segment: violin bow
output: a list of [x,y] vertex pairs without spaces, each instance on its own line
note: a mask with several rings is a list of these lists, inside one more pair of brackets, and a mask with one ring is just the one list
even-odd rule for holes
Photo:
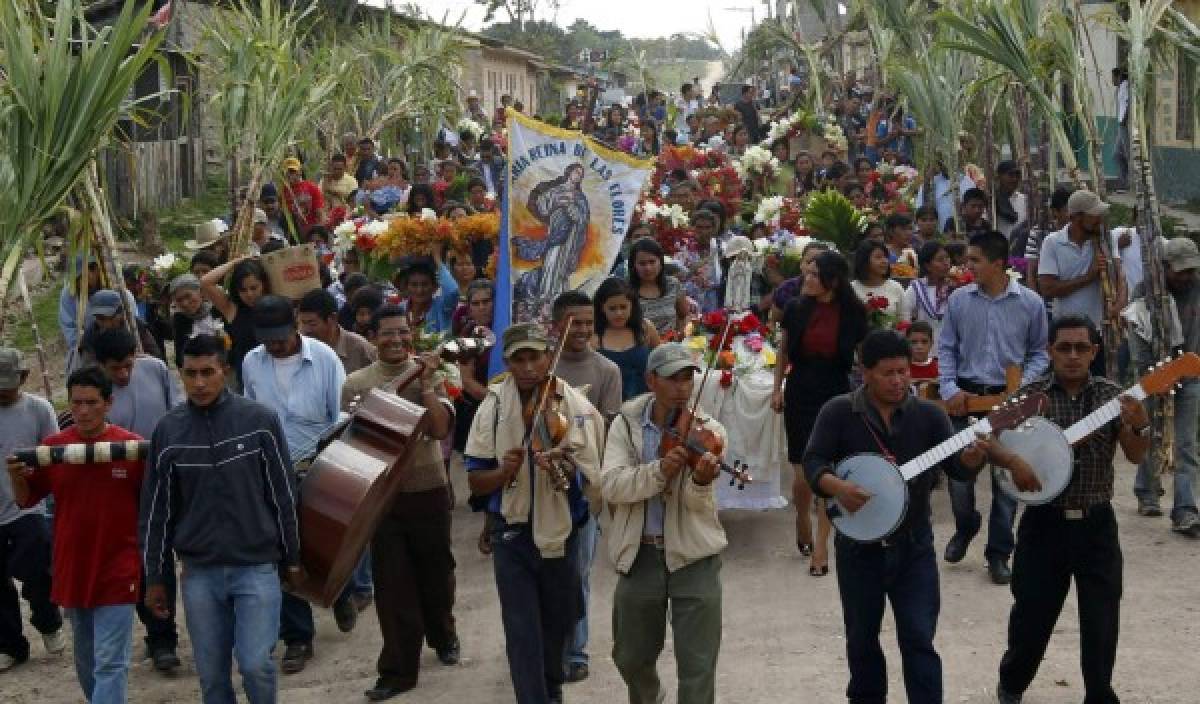
[[696,414],[706,384],[712,370],[716,365],[727,341],[733,322],[732,315],[727,314],[726,324],[723,329],[716,349],[706,368],[690,410],[690,415],[681,437],[686,442],[692,426],[696,419]]
[[[534,431],[537,427],[550,394],[550,390],[555,378],[555,372],[565,346],[566,332],[573,322],[573,315],[568,315],[564,324],[563,330],[558,341],[547,378],[541,390],[540,395],[528,428],[526,428],[523,444],[528,449]],[[516,476],[507,487],[511,489],[516,485]]]

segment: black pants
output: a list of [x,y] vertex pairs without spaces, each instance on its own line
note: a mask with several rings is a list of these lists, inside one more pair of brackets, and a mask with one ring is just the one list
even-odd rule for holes
[[62,612],[50,601],[51,587],[51,540],[45,517],[39,514],[27,514],[5,525],[0,525],[0,652],[22,662],[29,657],[30,646],[22,631],[21,612],[17,589],[13,582],[14,578],[21,582],[20,594],[30,605],[31,623],[39,633],[48,634],[58,631],[62,626]]
[[425,639],[434,650],[448,649],[457,639],[452,611],[455,597],[455,562],[451,549],[449,493],[446,488],[409,494],[400,494],[378,527],[370,545],[375,588],[375,605],[384,645],[376,664],[381,681],[388,687],[411,688],[417,681],[422,647]]
[[1015,600],[1010,616],[1007,649],[999,668],[1000,685],[1012,694],[1022,694],[1032,681],[1044,654],[1073,578],[1076,586],[1080,626],[1081,664],[1085,688],[1084,704],[1111,704],[1119,701],[1111,685],[1118,640],[1123,561],[1114,512],[1110,504],[1104,503],[1091,508],[1084,519],[1068,520],[1061,509],[1048,506],[1027,508],[1019,526],[1013,568],[1012,590]]
[[910,704],[941,704],[943,696],[941,660],[933,644],[940,607],[939,579],[931,529],[927,525],[893,537],[884,544],[860,544],[838,534],[836,541],[837,578],[842,605],[850,679],[846,694],[850,704],[884,704],[888,701],[886,663],[879,639],[886,602],[891,601],[907,697]]
[[[139,600],[136,606],[136,614],[146,630],[145,643],[150,654],[163,649],[175,650],[178,642],[178,636],[176,623],[177,603],[177,583],[173,557],[169,551],[163,571],[163,584],[166,589],[168,616],[164,618],[158,618],[146,607],[143,600]],[[146,591],[145,575],[141,577],[140,593],[144,595]]]

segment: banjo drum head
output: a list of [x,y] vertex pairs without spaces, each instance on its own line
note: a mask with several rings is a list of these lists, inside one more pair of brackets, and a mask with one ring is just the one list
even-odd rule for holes
[[867,491],[872,496],[861,509],[853,513],[848,512],[836,501],[830,501],[830,513],[832,522],[840,533],[856,541],[867,543],[884,539],[898,527],[905,517],[908,506],[908,493],[907,486],[898,468],[882,456],[873,454],[859,454],[845,459],[836,466],[834,472],[837,477],[855,483]]
[[1069,484],[1073,473],[1073,452],[1062,430],[1055,424],[1041,417],[1033,417],[1013,429],[1001,432],[998,436],[999,443],[1016,453],[1032,467],[1042,486],[1041,490],[1034,492],[1019,491],[1012,481],[1011,473],[1008,469],[993,466],[992,471],[998,487],[1009,496],[1028,505],[1043,505],[1051,502],[1063,493]]

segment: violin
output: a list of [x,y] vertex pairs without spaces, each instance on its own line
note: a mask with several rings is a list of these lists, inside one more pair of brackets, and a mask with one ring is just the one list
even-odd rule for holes
[[[526,428],[530,428],[529,449],[540,454],[557,448],[565,441],[569,428],[569,420],[561,410],[562,395],[553,390],[557,378],[551,375],[539,386],[537,391],[523,407],[523,416]],[[574,463],[567,456],[561,461],[552,462],[550,476],[552,484],[557,491],[568,491],[570,483],[567,464],[573,465],[569,469],[574,469]],[[547,401],[543,404],[540,413],[534,401],[545,394]]]
[[724,454],[725,446],[723,438],[711,428],[705,427],[704,422],[696,418],[693,411],[685,409],[674,413],[668,424],[660,444],[660,458],[680,446],[688,452],[687,466],[694,471],[700,458],[706,453],[710,453],[718,457],[720,470],[730,475],[729,485],[744,490],[746,484],[754,482],[747,466],[738,459],[732,466],[720,459]]
[[[559,340],[547,378],[540,383],[522,410],[526,431],[523,443],[528,452],[547,452],[558,448],[566,438],[570,422],[560,409],[563,398],[557,391],[557,379],[554,373],[565,345],[567,335],[563,334]],[[565,493],[570,485],[570,476],[567,469],[578,469],[575,463],[565,452],[563,458],[551,461],[550,479],[555,490]],[[573,320],[573,316],[568,316],[563,329],[568,330]],[[515,476],[507,488],[513,488],[517,482]],[[550,404],[551,396],[555,401]]]

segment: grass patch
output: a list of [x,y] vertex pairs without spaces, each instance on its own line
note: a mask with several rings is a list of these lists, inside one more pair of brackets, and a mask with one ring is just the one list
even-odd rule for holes
[[[61,336],[58,324],[58,308],[60,289],[56,278],[53,282],[32,292],[34,314],[43,343],[45,351],[50,354],[49,348],[52,341],[59,340]],[[17,299],[8,305],[16,316],[12,322],[10,338],[12,346],[21,350],[31,362],[34,351],[34,341],[31,323],[22,303]]]

